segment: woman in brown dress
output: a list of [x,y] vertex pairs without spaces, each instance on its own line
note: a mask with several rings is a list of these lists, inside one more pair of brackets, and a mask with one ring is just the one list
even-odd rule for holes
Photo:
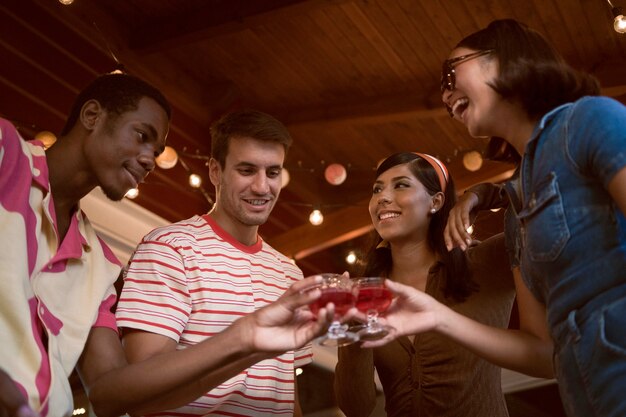
[[[469,248],[466,252],[456,249],[449,252],[445,247],[443,232],[451,208],[455,202],[454,184],[443,164],[431,155],[404,152],[389,156],[378,168],[369,207],[377,238],[369,254],[363,276],[383,276],[423,291],[463,315],[490,326],[507,328],[514,296],[514,285],[502,234]],[[376,403],[374,372],[378,373],[384,392],[387,417],[423,416],[444,417],[507,417],[508,413],[501,389],[501,370],[441,335],[427,332],[416,336],[403,336],[379,348],[365,349],[356,344],[339,348],[335,379],[335,391],[339,406],[348,417],[364,417],[370,415]]]

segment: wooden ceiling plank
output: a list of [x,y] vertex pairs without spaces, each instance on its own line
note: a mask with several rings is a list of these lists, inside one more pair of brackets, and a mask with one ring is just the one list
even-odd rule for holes
[[388,91],[392,91],[393,81],[389,74],[389,67],[379,54],[374,52],[372,45],[367,38],[355,24],[351,18],[350,14],[351,10],[350,7],[337,7],[324,10],[328,17],[335,26],[337,31],[349,42],[344,46],[354,65],[360,68],[363,75],[362,79],[357,81],[360,85],[367,83],[373,92],[374,96],[382,94]]
[[[279,18],[285,19],[335,4],[349,0],[268,0],[263,2],[257,0],[253,2],[246,1],[240,2],[226,2],[220,3],[221,10],[217,10],[207,7],[200,13],[196,12],[187,16],[180,16],[173,22],[169,24],[165,21],[147,28],[143,27],[132,35],[130,45],[135,52],[146,53],[161,52],[165,50],[183,45],[234,33],[273,21]],[[179,22],[185,22],[182,28]]]
[[329,105],[292,111],[281,119],[289,127],[303,128],[320,124],[333,125],[349,123],[384,123],[394,121],[401,121],[414,118],[425,119],[446,115],[446,110],[441,106],[430,108],[419,104],[425,101],[416,96],[412,97],[405,94],[401,96],[381,97],[333,106]]
[[46,130],[53,132],[60,132],[65,122],[66,117],[64,113],[53,109],[47,101],[33,95],[19,86],[15,85],[12,81],[6,79],[0,75],[0,106],[0,117],[6,118],[16,126],[26,140],[32,139],[39,131]]
[[[332,97],[351,95],[358,94],[362,96],[370,97],[376,95],[373,86],[369,83],[364,83],[360,81],[369,75],[369,69],[361,63],[366,63],[365,59],[355,46],[332,18],[330,9],[320,9],[310,13],[311,18],[317,29],[315,36],[311,37],[311,42],[314,42],[319,49],[327,52],[329,56],[321,58],[332,70],[341,74],[343,82],[339,91],[332,93]],[[325,91],[331,90],[332,85],[325,85]],[[326,92],[325,97],[328,99],[330,92]]]
[[[410,82],[415,78],[411,72],[395,49],[395,43],[387,36],[383,36],[378,26],[384,26],[385,15],[374,16],[374,19],[369,16],[375,6],[365,2],[362,3],[345,3],[342,7],[353,23],[361,32],[373,49],[389,67],[403,83]],[[387,31],[387,35],[392,34]]]
[[436,61],[438,64],[438,57],[431,52],[429,47],[421,35],[416,30],[411,21],[411,17],[406,14],[399,6],[397,2],[388,2],[384,0],[384,4],[376,3],[381,13],[385,15],[389,26],[385,31],[393,31],[395,40],[392,42],[405,63],[414,73],[415,77],[419,78],[426,74],[430,75],[431,79],[438,79],[440,75],[439,65],[431,65]]

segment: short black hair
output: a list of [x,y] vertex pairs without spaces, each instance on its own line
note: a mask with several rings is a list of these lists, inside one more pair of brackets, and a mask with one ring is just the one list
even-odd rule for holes
[[128,111],[136,110],[140,100],[144,97],[148,97],[154,100],[163,108],[167,115],[169,121],[171,118],[171,108],[169,102],[159,90],[146,82],[134,76],[122,73],[112,73],[102,75],[97,78],[81,91],[75,100],[65,125],[60,135],[63,136],[69,133],[76,123],[83,105],[90,100],[97,100],[106,111],[116,117]]

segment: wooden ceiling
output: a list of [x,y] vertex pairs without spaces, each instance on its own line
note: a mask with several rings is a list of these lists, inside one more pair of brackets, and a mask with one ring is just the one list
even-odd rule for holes
[[[287,125],[295,141],[286,163],[291,178],[267,224],[261,227],[261,236],[287,255],[295,257],[305,273],[346,269],[341,255],[348,248],[360,248],[371,226],[366,206],[377,161],[399,150],[417,150],[435,155],[447,162],[460,190],[480,181],[504,179],[511,166],[486,162],[480,170],[472,173],[461,165],[464,152],[481,149],[485,142],[470,138],[462,125],[451,120],[440,103],[439,82],[441,63],[459,39],[498,18],[515,17],[545,34],[572,65],[595,74],[601,81],[605,94],[626,102],[626,36],[613,32],[611,11],[605,0],[128,0],[110,1],[76,0],[69,7],[52,0],[4,0],[0,6],[0,115],[15,122],[28,139],[41,130],[59,132],[75,95],[98,74],[112,71],[120,65],[128,72],[146,79],[161,89],[175,106],[168,144],[179,152],[191,170],[203,177],[207,193],[213,193],[203,161],[192,156],[210,154],[209,125],[227,111],[251,107],[273,114]],[[186,185],[188,173],[180,163],[171,170],[157,169],[141,188],[137,203],[172,222],[211,209],[203,193]],[[328,185],[323,176],[325,166],[338,161],[348,168],[348,179],[340,186]],[[307,219],[312,208],[319,205],[326,216],[322,226],[312,226]]]

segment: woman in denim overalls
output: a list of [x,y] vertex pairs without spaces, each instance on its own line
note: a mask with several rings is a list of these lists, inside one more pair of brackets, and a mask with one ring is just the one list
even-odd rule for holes
[[[443,333],[495,363],[530,374],[548,376],[553,365],[567,414],[572,417],[626,417],[626,195],[626,106],[612,99],[597,96],[599,89],[596,79],[572,70],[540,34],[513,20],[499,20],[462,40],[444,63],[442,78],[442,98],[452,117],[465,125],[473,137],[502,137],[522,156],[518,179],[507,187],[515,222],[506,232],[518,240],[521,272],[517,284],[521,331],[498,331],[465,322],[423,295],[394,283],[389,285],[400,296],[387,317],[387,323],[398,327],[398,334],[427,329]],[[465,241],[470,237],[462,232],[449,242],[450,247]],[[416,313],[429,319],[429,327],[414,319]],[[546,324],[553,346],[546,336]]]

